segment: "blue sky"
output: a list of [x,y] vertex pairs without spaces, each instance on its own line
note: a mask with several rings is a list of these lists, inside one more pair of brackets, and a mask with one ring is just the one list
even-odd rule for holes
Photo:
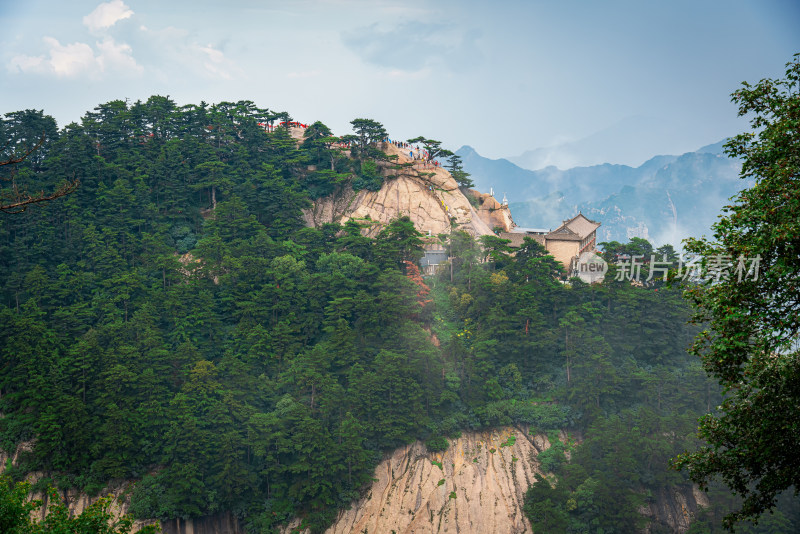
[[287,110],[300,122],[323,121],[338,133],[348,133],[351,119],[363,116],[381,121],[394,138],[422,135],[439,139],[450,149],[467,143],[487,157],[515,156],[529,149],[577,141],[598,134],[626,150],[608,152],[607,162],[638,164],[656,153],[681,153],[719,140],[746,128],[728,97],[742,81],[781,76],[786,62],[800,49],[800,4],[795,1],[607,1],[499,2],[386,0],[184,1],[128,0],[0,1],[0,113],[32,108],[45,110],[65,126],[99,104],[116,99],[143,100],[153,94],[169,95],[179,104],[246,99],[273,110]]

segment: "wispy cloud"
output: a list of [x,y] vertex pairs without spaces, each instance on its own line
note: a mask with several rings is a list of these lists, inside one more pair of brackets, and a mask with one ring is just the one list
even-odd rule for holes
[[205,59],[202,63],[206,71],[214,76],[227,80],[232,79],[231,65],[221,50],[216,49],[210,44],[198,47],[199,51],[206,55]]
[[199,44],[188,30],[171,26],[160,29],[152,29],[140,26],[143,38],[139,43],[147,57],[157,57],[161,68],[156,69],[160,78],[168,80],[180,72],[209,79],[224,80],[240,79],[246,77],[246,73],[227,55],[220,45],[211,43]]
[[111,1],[99,4],[91,13],[83,17],[83,23],[88,27],[90,31],[95,32],[108,29],[119,21],[130,17],[135,13],[121,0],[111,0]]
[[408,21],[387,29],[374,24],[343,33],[342,38],[344,45],[368,63],[397,70],[408,71],[418,71],[431,66],[459,71],[482,61],[483,55],[476,44],[482,33],[476,29],[464,29],[445,24]]

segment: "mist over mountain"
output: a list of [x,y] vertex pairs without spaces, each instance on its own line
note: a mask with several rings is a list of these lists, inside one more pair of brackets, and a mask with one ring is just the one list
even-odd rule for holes
[[603,225],[598,231],[599,241],[626,241],[632,237],[644,237],[658,244],[669,243],[677,245],[688,236],[708,234],[711,225],[729,198],[749,184],[738,177],[741,164],[723,154],[721,141],[681,155],[658,155],[635,167],[608,163],[562,170],[552,166],[537,170],[524,169],[505,159],[495,160],[484,158],[468,145],[457,151],[478,188],[486,191],[493,189],[497,198],[507,197],[516,223],[522,227],[555,228],[565,219],[580,211]]
[[608,127],[580,139],[560,142],[526,151],[521,154],[505,158],[520,167],[530,170],[537,170],[552,166],[562,169],[566,169],[612,163],[633,166],[641,165],[645,160],[646,155],[653,154],[666,150],[673,153],[682,153],[695,147],[676,140],[685,138],[681,134],[685,129],[685,125],[677,122],[649,117],[635,116],[626,118]]

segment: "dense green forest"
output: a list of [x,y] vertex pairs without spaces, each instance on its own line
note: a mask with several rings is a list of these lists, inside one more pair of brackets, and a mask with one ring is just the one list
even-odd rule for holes
[[[405,217],[384,226],[374,239],[363,236],[368,220],[306,228],[301,211],[312,200],[346,187],[376,189],[391,176],[392,162],[378,149],[387,132],[375,120],[355,119],[346,154],[325,124],[313,123],[298,142],[286,128],[263,126],[292,118],[245,102],[178,106],[168,98],[155,96],[144,102],[109,101],[60,131],[51,117],[32,110],[6,114],[0,128],[7,155],[23,153],[46,138],[25,160],[0,167],[1,176],[31,190],[55,190],[64,182],[80,181],[73,194],[0,218],[0,450],[15,451],[19,443],[34,440],[34,446],[9,473],[18,480],[33,469],[49,473],[38,486],[77,487],[94,494],[113,479],[140,479],[131,497],[133,514],[143,518],[196,517],[230,510],[253,532],[266,532],[298,515],[314,533],[321,530],[367,486],[383,452],[419,438],[435,449],[463,430],[522,424],[539,433],[567,429],[575,440],[556,444],[539,459],[549,476],[531,488],[526,509],[536,528],[549,532],[630,532],[646,523],[637,510],[666,488],[691,487],[686,475],[668,468],[670,458],[694,446],[697,418],[721,403],[720,391],[686,349],[699,328],[687,323],[691,313],[678,288],[656,283],[645,288],[613,280],[613,269],[602,286],[561,281],[561,266],[532,240],[513,254],[505,242],[491,236],[477,240],[458,230],[440,238],[453,258],[453,268],[423,282],[415,268],[425,239]],[[790,503],[774,516],[780,525],[798,524],[798,508]],[[713,506],[697,524],[712,532],[720,515]]]

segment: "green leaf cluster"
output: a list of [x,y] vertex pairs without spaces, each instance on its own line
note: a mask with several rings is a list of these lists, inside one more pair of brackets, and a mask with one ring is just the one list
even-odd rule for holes
[[754,269],[745,276],[734,274],[690,288],[686,293],[696,308],[695,320],[706,324],[691,350],[700,357],[707,372],[718,380],[726,395],[717,412],[703,417],[698,431],[705,445],[676,459],[676,466],[688,469],[692,479],[705,488],[716,477],[742,498],[741,506],[724,518],[727,528],[744,519],[755,519],[775,506],[778,496],[787,489],[796,493],[800,483],[800,412],[796,409],[800,400],[800,360],[796,341],[800,328],[800,311],[798,303],[800,268],[800,108],[800,53],[787,65],[784,79],[764,79],[754,85],[746,83],[731,96],[741,116],[750,115],[752,130],[731,138],[726,145],[726,153],[742,160],[741,178],[755,180],[753,187],[741,191],[714,226],[714,240],[691,239],[686,247],[709,262],[715,259],[737,266],[739,257],[748,259],[747,271],[758,257],[758,274]]

